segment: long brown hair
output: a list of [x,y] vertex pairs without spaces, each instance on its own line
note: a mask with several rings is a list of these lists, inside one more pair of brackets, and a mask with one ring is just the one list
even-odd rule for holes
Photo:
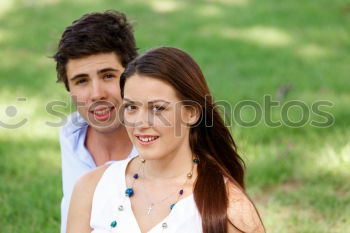
[[178,49],[169,47],[160,47],[149,51],[132,61],[122,75],[120,80],[121,94],[124,98],[124,88],[127,78],[135,74],[143,75],[156,78],[168,82],[176,91],[179,98],[189,104],[197,103],[194,107],[200,106],[201,115],[199,120],[190,130],[190,144],[192,152],[197,155],[200,161],[198,165],[198,175],[194,189],[194,196],[196,204],[202,218],[202,228],[204,233],[227,233],[227,216],[228,200],[224,177],[238,185],[244,190],[244,164],[237,152],[236,145],[230,133],[217,109],[201,70],[195,61],[186,53]]

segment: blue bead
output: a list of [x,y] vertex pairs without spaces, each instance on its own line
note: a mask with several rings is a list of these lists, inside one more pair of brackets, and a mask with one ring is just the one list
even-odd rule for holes
[[136,179],[140,178],[138,177],[140,176],[136,173],[137,174],[134,174],[133,178]]
[[115,221],[111,222],[110,226],[113,228],[115,228],[117,226],[117,222],[114,220]]
[[131,197],[133,196],[134,192],[135,191],[131,188],[127,188],[129,189],[126,189],[125,194],[126,196]]
[[170,209],[172,210],[175,205],[175,203],[170,205]]

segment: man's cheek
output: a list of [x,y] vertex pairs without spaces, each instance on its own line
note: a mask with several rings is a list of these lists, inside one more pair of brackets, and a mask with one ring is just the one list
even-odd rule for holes
[[72,102],[77,109],[86,108],[88,104],[86,100],[84,99],[86,98],[82,98],[78,96],[75,95],[70,97],[72,97]]

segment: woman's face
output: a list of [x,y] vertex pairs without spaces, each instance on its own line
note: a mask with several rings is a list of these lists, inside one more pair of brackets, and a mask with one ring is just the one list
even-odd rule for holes
[[125,125],[132,142],[138,151],[140,156],[147,160],[160,159],[166,156],[172,156],[189,150],[189,129],[188,124],[193,124],[196,120],[195,111],[191,111],[191,108],[185,107],[177,96],[174,88],[169,84],[159,79],[135,74],[127,79],[124,89],[124,97],[123,101],[124,109],[123,115]]

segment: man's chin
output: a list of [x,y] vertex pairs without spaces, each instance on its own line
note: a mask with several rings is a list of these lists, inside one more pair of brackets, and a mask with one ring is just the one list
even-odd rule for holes
[[121,124],[115,124],[117,123],[111,124],[113,123],[107,124],[95,123],[89,122],[89,127],[90,127],[96,131],[100,133],[106,133],[106,134],[115,132],[116,131],[123,125]]

